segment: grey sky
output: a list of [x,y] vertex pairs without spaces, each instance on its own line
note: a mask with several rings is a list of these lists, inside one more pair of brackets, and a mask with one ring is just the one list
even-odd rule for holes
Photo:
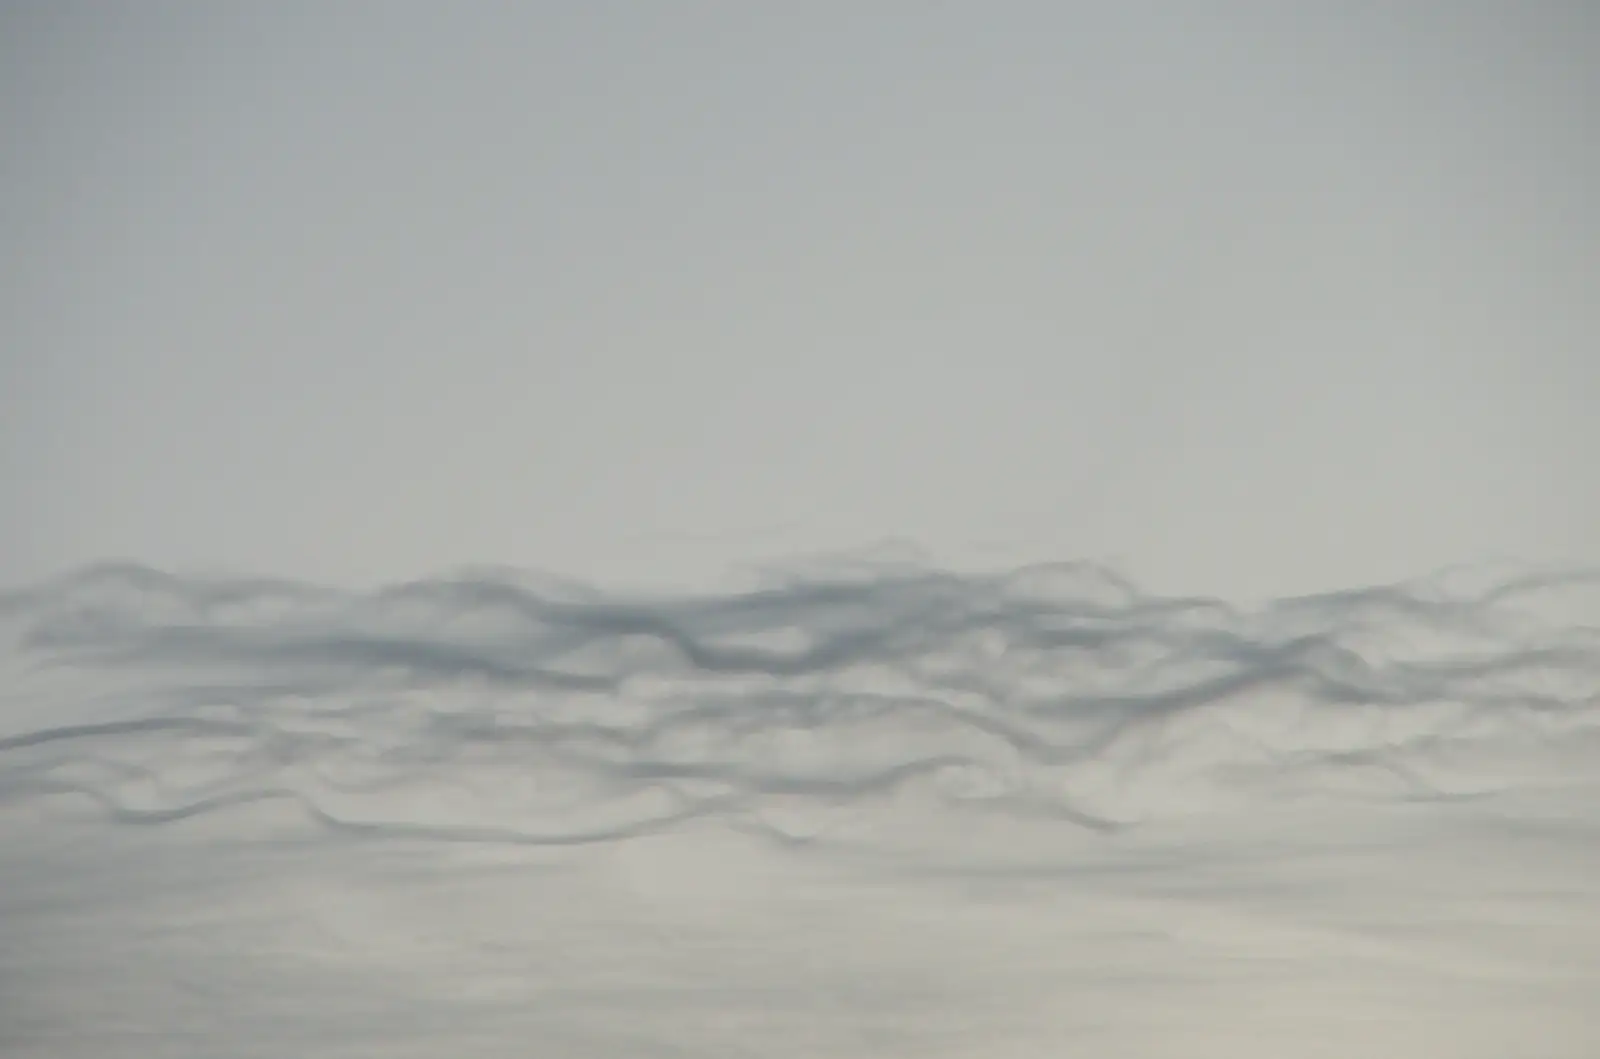
[[1108,557],[1160,590],[1263,594],[1401,577],[1490,555],[1600,560],[1596,245],[1600,153],[1593,134],[1600,22],[1590,4],[586,4],[4,4],[0,49],[4,241],[0,328],[0,580],[17,581],[109,555],[366,582],[475,562],[530,564],[618,583],[700,578],[747,559],[903,536],[956,563]]

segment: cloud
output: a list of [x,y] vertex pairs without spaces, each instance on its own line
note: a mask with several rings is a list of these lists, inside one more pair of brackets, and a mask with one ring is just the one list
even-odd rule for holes
[[359,592],[284,580],[184,576],[131,564],[105,564],[0,596],[0,845],[0,1050],[20,1055],[486,1054],[923,1055],[1058,1054],[1076,1047],[1134,1056],[1301,1054],[1312,1036],[1387,1054],[1502,1055],[1535,1033],[1552,1056],[1591,1056],[1596,916],[1593,787],[1600,750],[1600,643],[1581,615],[1596,582],[1589,572],[1482,568],[1244,608],[1216,599],[1162,597],[1093,564],[965,574],[895,557],[871,556],[778,569],[738,594],[632,597],[511,570],[474,571]]
[[882,839],[908,817],[1055,819],[1061,826],[1109,833],[1198,812],[1246,813],[1285,798],[1429,799],[1489,794],[1521,783],[1510,764],[1600,723],[1600,640],[1589,627],[1541,617],[1546,602],[1594,586],[1592,571],[1453,571],[1416,582],[1283,600],[1245,611],[1215,599],[1158,597],[1093,564],[1058,564],[985,575],[863,561],[772,575],[765,587],[730,595],[630,598],[503,571],[428,579],[359,594],[282,580],[188,577],[129,564],[96,566],[4,597],[23,707],[0,714],[0,795],[14,808],[87,802],[115,823],[172,824],[269,800],[296,807],[303,825],[337,834],[550,845],[616,841],[699,823],[817,844],[865,825]]

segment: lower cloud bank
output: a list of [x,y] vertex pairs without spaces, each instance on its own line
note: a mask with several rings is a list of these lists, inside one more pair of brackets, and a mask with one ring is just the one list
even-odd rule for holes
[[0,1047],[20,1056],[672,1055],[1233,1056],[1583,1057],[1600,1052],[1600,792],[1600,640],[1576,615],[1594,580],[1582,572],[1476,571],[1246,608],[1150,595],[1105,570],[1073,563],[986,575],[844,564],[780,576],[742,593],[641,600],[506,572],[434,578],[358,594],[290,581],[188,577],[126,565],[90,569],[0,598],[9,642],[0,736]]

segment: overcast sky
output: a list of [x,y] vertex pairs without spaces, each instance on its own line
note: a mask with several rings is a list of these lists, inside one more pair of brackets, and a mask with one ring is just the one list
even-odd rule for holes
[[106,556],[371,583],[477,562],[533,565],[620,585],[700,580],[747,560],[903,538],[956,565],[1083,557],[1113,560],[1155,589],[1255,595],[1387,580],[1485,556],[1600,560],[1600,334],[1597,8],[1583,3],[611,3],[16,3],[0,5],[0,262],[0,580],[15,583]]

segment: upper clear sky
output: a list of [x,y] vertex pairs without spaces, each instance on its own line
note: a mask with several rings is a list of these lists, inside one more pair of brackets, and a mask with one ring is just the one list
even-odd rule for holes
[[16,583],[105,556],[372,583],[478,562],[533,565],[617,584],[692,582],[746,560],[903,537],[958,565],[1076,557],[1112,559],[1153,589],[1251,595],[1349,586],[1492,556],[1600,560],[1600,205],[1600,8],[1585,3],[832,3],[48,3],[0,5],[0,262],[0,580]]

